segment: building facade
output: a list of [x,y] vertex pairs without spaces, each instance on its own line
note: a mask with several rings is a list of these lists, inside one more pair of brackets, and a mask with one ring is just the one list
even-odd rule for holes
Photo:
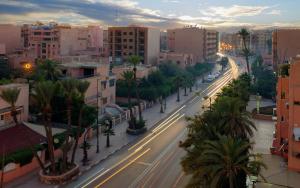
[[256,54],[259,55],[259,54],[264,55],[271,55],[272,53],[272,31],[270,30],[255,30],[251,32],[251,37],[250,41],[251,51]]
[[109,55],[113,63],[120,64],[126,63],[129,56],[133,55],[137,55],[142,58],[141,63],[144,64],[155,64],[158,58],[160,50],[160,34],[159,30],[153,28],[134,26],[130,26],[126,27],[108,27],[109,47]]
[[21,27],[19,26],[7,24],[0,24],[0,45],[2,49],[3,49],[5,54],[7,54],[11,53],[15,51],[15,49],[19,49],[22,47],[21,40]]
[[204,61],[213,59],[218,51],[218,42],[219,38],[218,35],[219,35],[217,31],[198,28],[196,27],[185,27],[187,28],[171,29],[167,31],[168,39],[168,47],[171,52],[179,53],[192,54],[196,62],[204,62]]
[[273,67],[276,72],[280,64],[282,64],[286,63],[292,58],[299,54],[300,54],[300,29],[278,29],[273,32],[272,37],[272,49]]
[[[18,112],[17,118],[19,122],[26,121],[28,120],[28,116],[29,96],[29,85],[27,84],[12,83],[10,84],[4,85],[0,85],[0,94],[4,89],[11,88],[16,88],[20,89],[20,93],[18,99],[16,103],[16,107]],[[10,104],[9,104],[2,99],[0,97],[0,130],[6,128],[11,127],[14,123],[13,119],[11,115],[11,108]]]
[[185,68],[187,66],[193,66],[195,63],[193,56],[193,54],[176,53],[174,52],[161,52],[160,55],[159,60],[159,64],[162,63],[172,63],[176,64],[182,68]]
[[298,57],[293,59],[291,65],[290,63],[289,75],[283,75],[278,79],[277,90],[277,118],[275,138],[273,142],[273,153],[278,154],[288,159],[288,168],[292,170],[300,171],[300,115],[299,117],[300,111],[300,57]]
[[74,60],[60,64],[62,72],[64,76],[73,78],[80,79],[87,81],[90,83],[89,87],[85,95],[85,102],[90,105],[97,106],[98,101],[98,107],[102,110],[104,110],[104,107],[110,104],[114,104],[116,96],[115,97],[116,91],[116,76],[110,72],[110,66],[108,63],[89,61],[83,61]]

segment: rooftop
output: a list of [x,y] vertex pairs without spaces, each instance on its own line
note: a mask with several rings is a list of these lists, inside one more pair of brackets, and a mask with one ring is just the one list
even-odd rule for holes
[[16,126],[8,128],[4,130],[0,131],[0,144],[1,142],[0,149],[0,155],[6,154],[6,155],[18,150],[27,148],[35,145],[40,144],[46,141],[46,138],[31,129],[22,123],[21,125]]

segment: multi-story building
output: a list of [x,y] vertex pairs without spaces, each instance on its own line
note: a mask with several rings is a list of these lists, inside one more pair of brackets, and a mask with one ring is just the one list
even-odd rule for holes
[[[26,121],[28,120],[28,113],[29,93],[29,86],[28,84],[10,83],[12,84],[0,85],[0,94],[4,89],[11,88],[16,88],[20,89],[20,93],[17,101],[15,105],[18,113],[17,118],[19,122]],[[11,115],[11,108],[10,104],[9,104],[2,99],[0,97],[0,130],[9,127],[14,124],[13,119]]]
[[288,62],[290,58],[294,57],[299,54],[300,54],[300,29],[278,29],[273,32],[272,37],[272,46],[273,66],[274,70],[277,71],[278,65],[283,64]]
[[161,33],[160,31],[160,51],[167,51],[168,49],[168,38],[167,33],[166,31],[162,31]]
[[128,57],[132,55],[137,55],[142,58],[141,63],[144,64],[155,64],[158,58],[160,50],[160,34],[159,30],[152,28],[136,26],[130,26],[126,27],[108,27],[109,45],[109,54],[113,63],[121,64],[127,62]]
[[164,62],[168,63],[170,62],[176,64],[182,68],[185,68],[187,66],[191,66],[195,64],[195,62],[192,54],[177,53],[173,52],[161,52],[160,55],[159,59],[159,63],[164,63]]
[[85,103],[96,106],[98,101],[98,106],[102,111],[106,105],[113,104],[115,103],[116,83],[116,76],[110,72],[110,66],[108,62],[104,62],[86,61],[88,60],[81,61],[75,57],[70,61],[66,61],[60,65],[63,73],[66,77],[70,77],[87,81],[90,83],[89,87],[85,95]]
[[209,30],[195,27],[185,27],[187,28],[171,29],[167,31],[168,39],[168,47],[171,52],[181,53],[192,54],[196,62],[204,62],[204,61],[213,59],[218,51],[218,32],[213,30]]
[[272,31],[270,30],[255,30],[251,32],[250,46],[251,48],[250,50],[254,53],[258,55],[260,54],[263,55],[269,54],[269,56],[272,52]]
[[0,44],[2,49],[4,49],[4,52],[7,54],[11,53],[15,51],[15,49],[19,49],[22,47],[21,40],[21,28],[22,27],[13,25],[5,24],[0,24]]
[[293,59],[289,69],[289,74],[285,75],[281,75],[278,80],[277,89],[277,116],[276,131],[275,138],[273,142],[273,153],[281,155],[288,159],[288,168],[293,170],[300,171],[300,115],[299,117],[300,111],[300,56]]

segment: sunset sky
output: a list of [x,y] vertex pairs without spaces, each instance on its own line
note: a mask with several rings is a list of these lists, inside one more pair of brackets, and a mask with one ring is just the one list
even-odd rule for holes
[[99,24],[104,26],[115,25],[119,25],[138,24],[163,28],[167,28],[185,25],[189,24],[207,27],[228,28],[244,26],[255,27],[257,28],[262,27],[276,26],[291,27],[300,26],[300,0],[205,0],[24,0],[20,1],[8,0],[0,0],[0,23],[11,23],[15,24],[30,23],[38,21],[46,22],[51,21],[56,21],[60,23],[66,23],[78,25]]

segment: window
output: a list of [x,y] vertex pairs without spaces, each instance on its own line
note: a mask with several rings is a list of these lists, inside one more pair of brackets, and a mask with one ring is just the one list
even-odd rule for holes
[[107,97],[103,98],[102,99],[102,103],[103,105],[107,104]]
[[129,35],[133,35],[133,32],[129,32]]
[[127,35],[127,32],[123,32],[123,35]]
[[5,120],[4,119],[4,115],[1,115],[0,118],[1,121]]
[[129,42],[133,42],[133,39],[129,39]]
[[285,99],[285,93],[284,90],[281,94],[281,99]]
[[123,39],[123,42],[127,42],[127,39]]
[[133,49],[133,46],[129,46],[129,49]]
[[281,121],[283,122],[284,121],[284,117],[282,115],[281,117]]
[[112,87],[115,85],[115,81],[116,80],[112,79],[110,80],[109,81],[109,86]]
[[294,105],[300,105],[300,101],[294,101]]

